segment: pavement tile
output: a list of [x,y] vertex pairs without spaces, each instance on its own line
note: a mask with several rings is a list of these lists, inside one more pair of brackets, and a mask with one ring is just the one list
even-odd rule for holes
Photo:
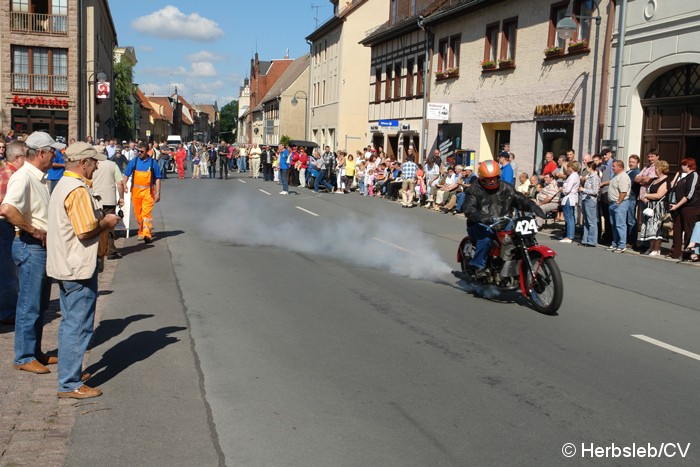
[[[38,466],[47,467],[58,467],[64,464],[73,426],[81,409],[75,406],[73,400],[58,400],[57,395],[56,365],[49,366],[51,373],[44,375],[38,375],[16,370],[12,367],[12,357],[14,353],[14,332],[3,329],[0,333],[0,403],[0,466],[5,467]],[[60,316],[57,285],[53,284],[49,309],[45,316],[43,338],[43,351],[54,353],[57,349],[57,338]],[[100,276],[100,290],[106,289],[111,281],[118,262],[106,262],[105,273]],[[95,327],[97,326],[104,307],[103,300],[98,298]],[[37,445],[42,446],[39,451]]]

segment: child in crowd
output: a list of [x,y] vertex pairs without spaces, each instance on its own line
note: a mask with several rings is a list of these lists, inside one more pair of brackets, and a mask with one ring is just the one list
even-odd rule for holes
[[279,158],[275,158],[272,163],[273,171],[274,173],[274,177],[273,181],[275,182],[279,182]]
[[365,166],[364,162],[360,162],[357,166],[356,174],[356,178],[358,185],[359,191],[361,195],[366,196],[367,192],[365,184]]
[[365,182],[365,188],[367,191],[367,195],[369,196],[373,196],[374,194],[374,188],[375,178],[374,169],[369,169],[366,174],[364,184]]

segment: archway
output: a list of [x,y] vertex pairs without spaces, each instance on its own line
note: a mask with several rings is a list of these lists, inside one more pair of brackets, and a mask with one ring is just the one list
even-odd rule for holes
[[641,146],[643,155],[651,149],[657,149],[663,159],[669,163],[672,171],[677,170],[681,159],[687,156],[700,157],[700,64],[686,64],[667,71],[655,79],[648,88],[641,102],[644,114]]

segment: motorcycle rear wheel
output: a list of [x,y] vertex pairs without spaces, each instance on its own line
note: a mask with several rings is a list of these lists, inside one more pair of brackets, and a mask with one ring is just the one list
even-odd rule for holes
[[525,276],[525,283],[529,301],[536,310],[542,313],[551,315],[555,314],[560,307],[563,300],[563,281],[560,270],[554,258],[545,258],[539,266],[540,259],[540,255],[531,255],[530,260],[537,272],[534,285],[531,275]]

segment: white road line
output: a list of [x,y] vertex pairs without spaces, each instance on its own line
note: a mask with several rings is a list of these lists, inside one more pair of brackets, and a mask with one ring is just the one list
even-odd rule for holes
[[269,196],[271,196],[271,193],[268,192],[262,189],[259,189],[259,191]]
[[376,241],[392,247],[401,251],[414,255],[416,255],[416,253],[410,250],[404,248],[400,246],[375,237],[371,238]]
[[238,181],[244,184],[247,184],[247,182],[241,179],[237,179]]
[[315,213],[298,206],[296,206],[296,208],[311,215],[315,217],[320,217],[318,216],[320,215]]
[[644,335],[631,335],[631,336],[657,346],[671,351],[690,358],[700,361],[700,355],[680,348],[666,343]]

